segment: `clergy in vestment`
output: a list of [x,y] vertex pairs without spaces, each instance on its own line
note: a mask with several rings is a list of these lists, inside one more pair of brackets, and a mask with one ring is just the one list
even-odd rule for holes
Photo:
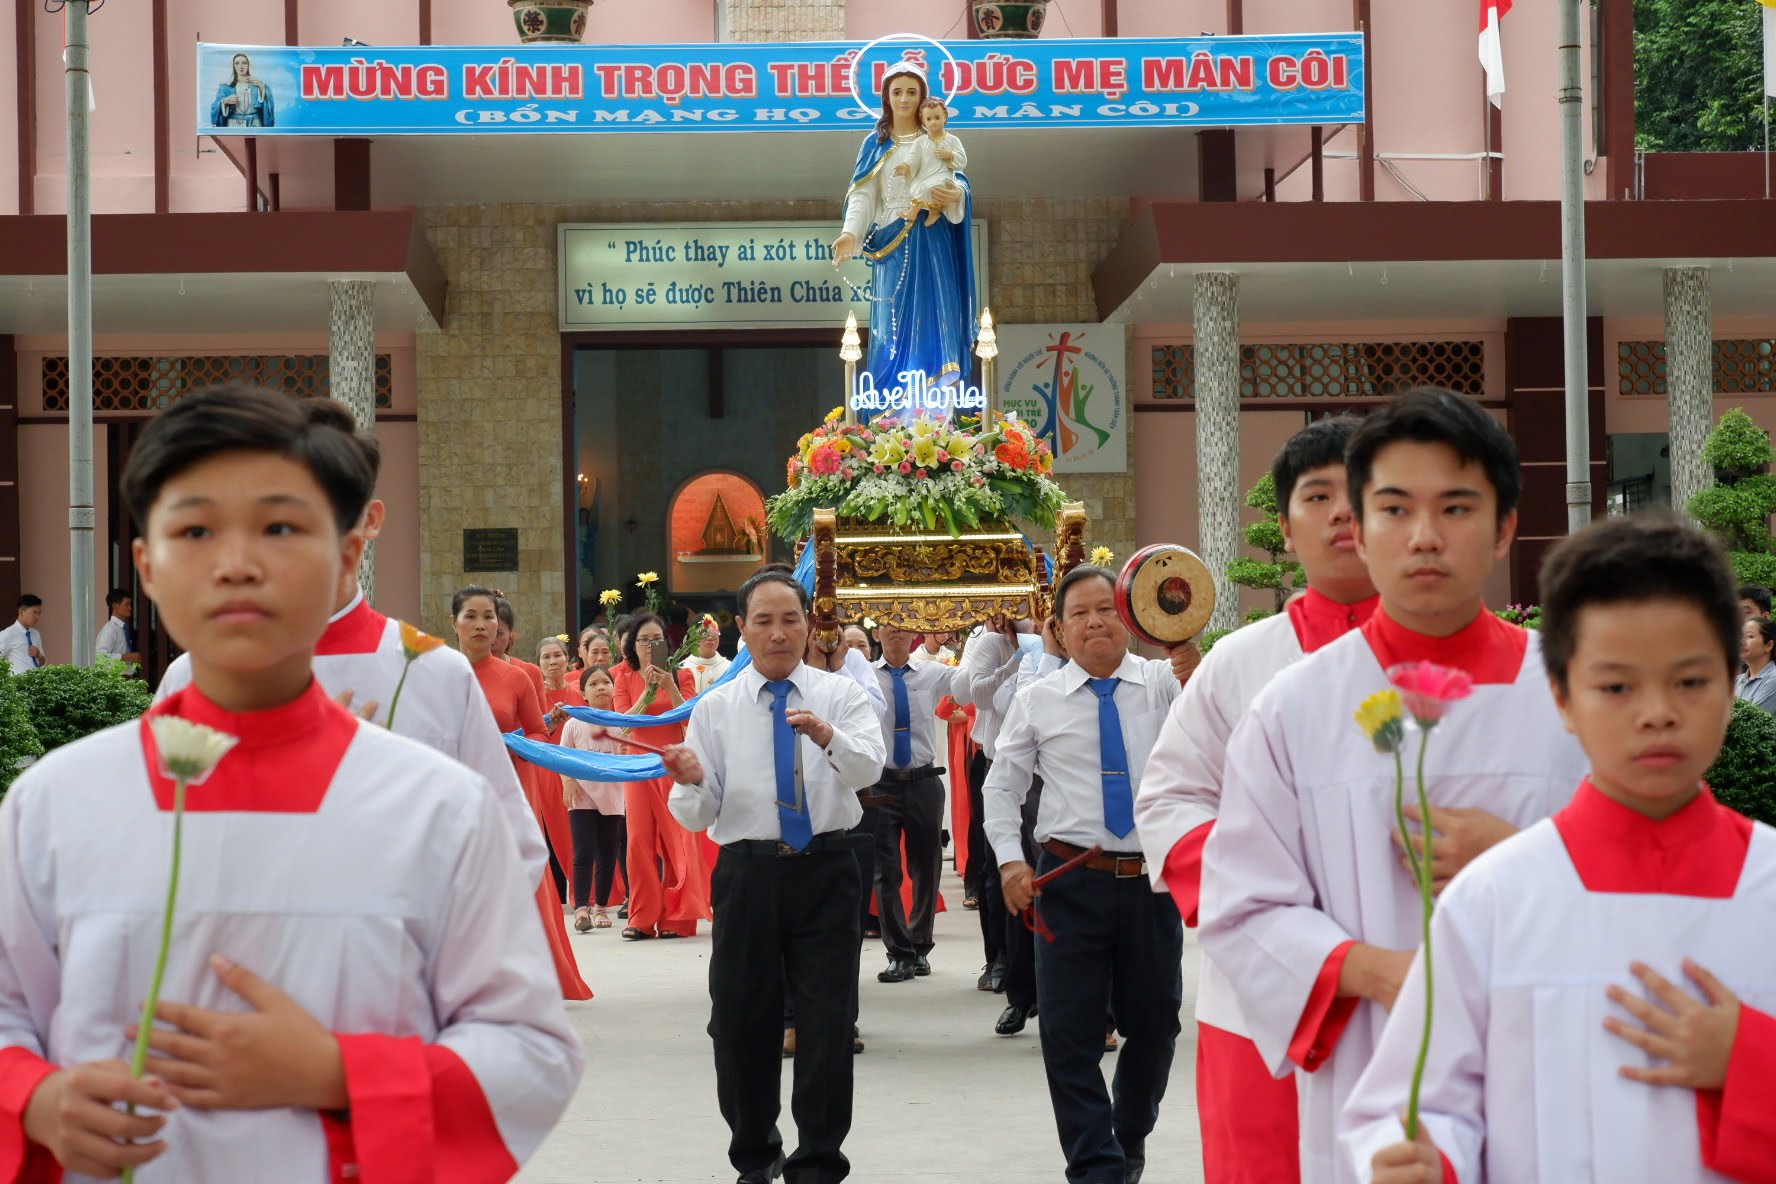
[[[1420,896],[1395,825],[1395,763],[1378,753],[1351,715],[1366,697],[1387,687],[1390,667],[1427,661],[1465,670],[1475,683],[1472,697],[1453,706],[1428,741],[1425,763],[1437,889],[1489,845],[1564,806],[1583,772],[1583,754],[1561,725],[1541,669],[1536,636],[1485,611],[1483,588],[1513,539],[1520,480],[1513,441],[1486,410],[1461,395],[1428,388],[1401,394],[1363,420],[1346,449],[1347,479],[1356,515],[1356,539],[1381,600],[1368,622],[1275,675],[1231,734],[1225,760],[1219,816],[1204,848],[1200,910],[1204,954],[1231,981],[1239,1008],[1267,1068],[1278,1077],[1300,1070],[1300,1165],[1303,1184],[1356,1184],[1336,1145],[1337,1116],[1368,1059],[1420,938]],[[1425,737],[1408,737],[1408,777]]]
[[[1589,1180],[1628,1184],[1776,1181],[1776,1111],[1769,1094],[1776,1067],[1776,948],[1767,938],[1776,907],[1776,831],[1726,809],[1701,780],[1719,750],[1730,711],[1740,623],[1732,571],[1720,547],[1687,522],[1637,515],[1600,522],[1556,544],[1541,569],[1542,658],[1563,718],[1584,747],[1590,771],[1568,806],[1491,850],[1455,879],[1437,904],[1428,965],[1421,950],[1342,1118],[1343,1144],[1358,1178],[1382,1184]],[[1426,1014],[1426,975],[1434,983],[1429,1051],[1416,1142],[1406,1142],[1402,1122]]]
[[701,619],[703,633],[697,652],[687,657],[681,664],[680,669],[689,671],[694,679],[695,693],[700,694],[711,687],[730,667],[732,661],[718,651],[721,639],[720,626],[714,617],[706,614]]
[[[683,826],[710,834],[722,847],[714,877],[715,918],[709,977],[718,1105],[731,1131],[728,1159],[744,1184],[766,1184],[784,1174],[791,1184],[827,1184],[845,1179],[850,1167],[840,1147],[852,1121],[852,1026],[856,1013],[859,946],[856,839],[846,833],[861,815],[854,791],[877,781],[886,752],[876,714],[855,682],[804,664],[811,608],[808,593],[786,572],[767,569],[750,576],[738,594],[740,624],[753,664],[743,675],[707,693],[692,716],[685,744],[669,750],[665,760],[675,782],[669,806]],[[800,1143],[786,1159],[779,1130],[782,1016],[786,981],[794,996],[798,1037],[791,1105]],[[831,777],[807,775],[823,765]]]
[[[133,519],[144,526],[133,552],[140,583],[174,640],[192,655],[192,685],[136,720],[63,747],[24,773],[0,806],[0,1180],[93,1181],[135,1166],[142,1184],[276,1177],[293,1184],[403,1177],[418,1164],[451,1164],[462,1180],[507,1181],[560,1117],[579,1079],[583,1053],[556,995],[515,843],[496,799],[477,773],[413,741],[357,719],[329,699],[312,675],[311,657],[343,572],[356,570],[373,471],[352,439],[350,411],[328,401],[228,389],[191,395],[153,421],[133,448],[120,485]],[[156,933],[166,904],[175,792],[157,726],[173,717],[235,738],[187,797],[180,886],[147,1077],[134,1079],[121,1060],[156,968]]]
[[[1006,906],[1014,915],[1030,911],[1038,933],[1034,962],[1043,1061],[1069,1182],[1123,1181],[1137,1184],[1145,1168],[1145,1140],[1156,1123],[1172,1063],[1182,997],[1182,925],[1169,895],[1153,893],[1135,829],[1134,801],[1160,722],[1198,658],[1193,646],[1177,646],[1171,661],[1139,659],[1128,651],[1129,635],[1116,611],[1113,572],[1083,564],[1064,575],[1054,591],[1054,615],[1044,628],[1052,644],[1057,638],[1071,660],[1015,695],[985,784],[986,832],[998,860]],[[1039,861],[1032,870],[1022,839],[1022,802],[1034,776],[1042,778],[1043,794],[1034,829]],[[1106,1015],[1112,1012],[1123,1037],[1110,1091],[1102,1075]],[[1034,876],[1058,873],[1035,897]]]
[[[1288,440],[1271,467],[1285,544],[1303,567],[1307,586],[1282,612],[1241,628],[1218,641],[1172,707],[1156,741],[1136,803],[1137,823],[1150,864],[1164,866],[1164,877],[1152,877],[1154,891],[1169,892],[1188,928],[1197,925],[1202,853],[1218,812],[1228,738],[1259,692],[1280,671],[1365,622],[1378,603],[1373,585],[1355,547],[1343,455],[1356,420],[1340,417],[1317,421]],[[1198,1023],[1195,1078],[1206,1184],[1269,1184],[1298,1177],[1297,1101],[1293,1074],[1274,1078],[1248,1035],[1232,986],[1210,959],[1200,962],[1195,1009]]]

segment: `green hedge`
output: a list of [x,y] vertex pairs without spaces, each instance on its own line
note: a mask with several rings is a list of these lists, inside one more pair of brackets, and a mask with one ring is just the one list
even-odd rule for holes
[[18,774],[20,761],[43,755],[44,749],[33,726],[27,703],[20,685],[21,679],[13,674],[8,664],[0,660],[0,794],[4,793]]
[[1736,700],[1721,752],[1705,775],[1705,779],[1721,803],[1755,820],[1776,826],[1776,717],[1749,702]]
[[18,676],[16,686],[26,704],[32,725],[44,751],[50,751],[90,734],[142,716],[153,702],[144,681],[126,678],[123,663],[101,656],[92,668],[50,664]]

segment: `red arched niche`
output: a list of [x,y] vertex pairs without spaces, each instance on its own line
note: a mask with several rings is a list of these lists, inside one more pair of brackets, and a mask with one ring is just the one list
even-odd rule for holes
[[674,591],[733,589],[764,559],[768,544],[765,523],[765,500],[761,489],[747,477],[728,470],[707,470],[684,482],[672,499],[669,516],[669,553],[675,565]]

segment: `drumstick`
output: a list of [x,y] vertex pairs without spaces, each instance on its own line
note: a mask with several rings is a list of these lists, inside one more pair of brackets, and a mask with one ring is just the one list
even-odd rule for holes
[[1100,844],[1093,846],[1046,873],[1032,880],[1032,888],[1037,888],[1047,884],[1067,872],[1102,854],[1103,850]]
[[621,742],[650,754],[664,758],[667,754],[667,749],[642,741],[635,739],[631,736],[624,736]]

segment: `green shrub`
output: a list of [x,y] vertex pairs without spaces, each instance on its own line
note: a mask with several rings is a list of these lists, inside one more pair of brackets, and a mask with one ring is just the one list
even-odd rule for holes
[[1776,459],[1769,434],[1759,427],[1744,410],[1734,409],[1724,414],[1705,442],[1703,458],[1712,468],[1736,475],[1747,475],[1758,472]]
[[1198,641],[1199,650],[1206,656],[1217,642],[1235,630],[1208,630],[1201,635]]
[[17,680],[6,663],[0,661],[0,796],[18,775],[20,761],[42,755],[44,750],[30,717],[29,710]]
[[101,656],[92,668],[49,664],[18,677],[17,686],[29,710],[30,719],[45,752],[104,729],[142,716],[151,704],[151,696],[145,682],[126,678],[123,663]]
[[1776,554],[1745,552],[1734,552],[1731,557],[1736,579],[1742,584],[1754,584],[1766,587],[1776,587]]
[[1721,803],[1750,818],[1771,825],[1776,825],[1776,717],[1749,702],[1736,700],[1720,754],[1705,775],[1705,779]]

